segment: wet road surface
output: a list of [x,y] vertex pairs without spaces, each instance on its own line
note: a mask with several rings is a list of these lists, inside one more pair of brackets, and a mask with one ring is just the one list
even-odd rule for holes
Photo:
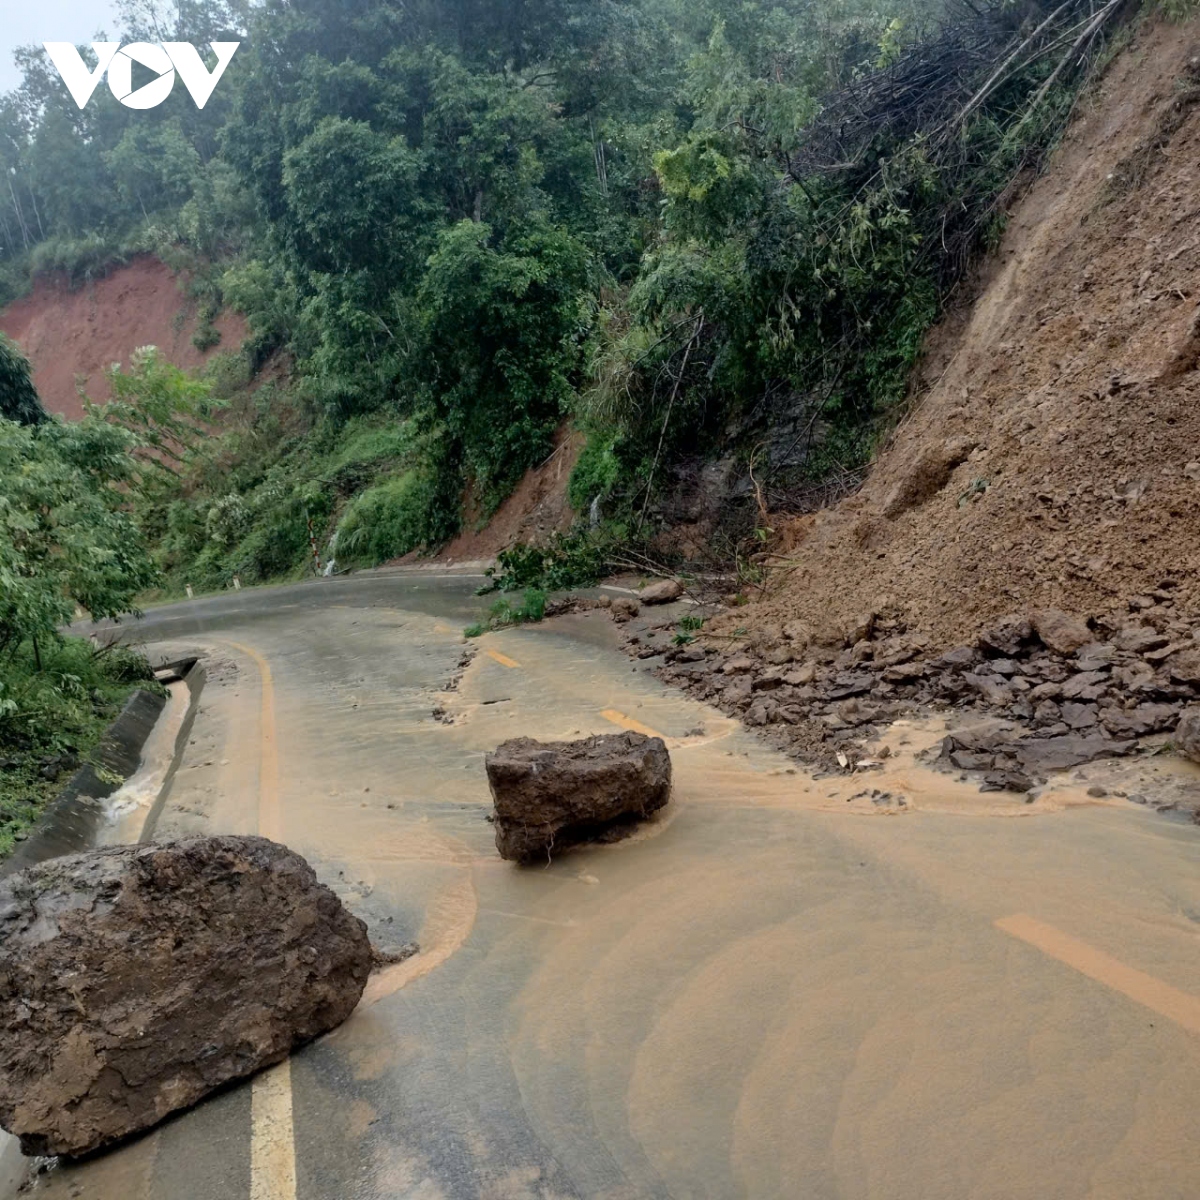
[[[811,779],[718,712],[667,689],[615,649],[611,626],[597,614],[485,636],[464,668],[461,628],[480,612],[473,579],[379,574],[219,597],[152,611],[137,630],[153,652],[203,649],[210,669],[189,743],[156,832],[265,832],[304,854],[387,947],[417,941],[420,953],[377,974],[351,1021],[284,1064],[90,1163],[55,1165],[33,1179],[30,1195],[126,1200],[366,1200],[370,1198],[773,1197],[910,1200],[1193,1200],[1200,1192],[1200,870],[1200,830],[1116,801],[1082,803],[1083,787],[1068,784],[1042,814],[923,771],[911,753],[939,735],[933,722],[890,730],[894,758],[871,785],[892,798],[876,804],[858,779]],[[493,848],[482,754],[506,736],[575,737],[622,727],[650,729],[667,737],[676,770],[672,804],[631,839],[522,870],[499,860]],[[0,1196],[13,1193],[13,1146],[0,1155]]]

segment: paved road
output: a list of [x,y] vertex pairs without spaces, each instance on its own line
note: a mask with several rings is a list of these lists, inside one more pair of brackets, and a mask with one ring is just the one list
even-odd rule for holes
[[[357,1200],[380,1198],[732,1197],[878,1200],[1165,1200],[1200,1196],[1200,870],[1200,831],[1118,802],[1084,804],[1074,781],[1042,816],[922,770],[912,753],[938,736],[932,724],[901,727],[888,735],[895,754],[864,796],[862,780],[811,779],[715,711],[667,690],[613,648],[611,625],[585,617],[487,636],[451,691],[463,651],[459,630],[479,609],[471,580],[378,575],[220,597],[153,611],[139,633],[158,648],[202,647],[211,673],[158,833],[265,830],[306,855],[386,945],[417,940],[420,954],[377,975],[349,1023],[253,1083],[234,1088],[113,1154],[39,1175],[31,1194],[116,1200]],[[633,840],[565,855],[544,868],[517,870],[493,853],[482,753],[505,736],[571,737],[626,726],[666,734],[677,770],[673,804]]]

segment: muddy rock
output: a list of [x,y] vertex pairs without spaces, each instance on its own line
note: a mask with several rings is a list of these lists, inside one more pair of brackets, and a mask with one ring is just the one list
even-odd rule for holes
[[1170,657],[1167,662],[1167,669],[1172,679],[1177,681],[1189,683],[1200,683],[1200,644],[1193,642],[1191,646]]
[[744,655],[737,655],[726,660],[722,666],[723,673],[729,675],[744,674],[753,670],[755,664],[753,659]]
[[1034,630],[1045,646],[1061,654],[1073,654],[1083,646],[1093,642],[1094,638],[1086,623],[1057,609],[1045,609],[1031,615],[1031,623]]
[[1029,620],[1024,616],[1013,614],[1002,618],[980,635],[978,640],[981,648],[994,651],[1006,656],[1016,656],[1021,652],[1023,645],[1033,637],[1033,631]]
[[172,843],[121,846],[50,860],[0,882],[0,1125],[18,1137],[25,1154],[80,1156],[155,1125],[172,1112],[190,1106],[219,1087],[284,1059],[293,1048],[341,1024],[356,1007],[372,967],[372,951],[364,923],[349,913],[300,856],[264,838],[196,837]]
[[1136,737],[1169,729],[1175,724],[1179,714],[1179,705],[1156,703],[1143,703],[1131,709],[1105,708],[1099,712],[1100,723],[1114,736],[1119,738]]
[[1180,719],[1173,738],[1176,748],[1187,757],[1200,764],[1200,707],[1193,707],[1186,710]]
[[1013,752],[1025,771],[1032,774],[1043,775],[1050,771],[1065,770],[1104,757],[1122,756],[1132,752],[1137,744],[1135,740],[1115,741],[1098,734],[1066,733],[1056,737],[1023,739],[1014,745]]
[[1113,644],[1117,649],[1140,654],[1156,650],[1167,645],[1169,639],[1152,628],[1144,625],[1127,625],[1118,630],[1113,638]]
[[638,616],[640,612],[640,603],[631,597],[620,596],[612,599],[610,606],[610,612],[613,620],[618,623],[623,623],[634,617]]
[[968,458],[977,445],[977,440],[964,437],[953,437],[941,442],[927,446],[892,488],[883,505],[883,516],[893,519],[909,509],[919,506],[938,492],[948,483],[955,469]]
[[645,605],[657,605],[671,602],[682,596],[683,588],[679,581],[674,579],[665,579],[653,584],[649,585],[639,593],[639,601]]
[[650,815],[668,802],[671,783],[671,762],[663,739],[632,732],[600,735],[572,742],[542,743],[530,738],[510,739],[486,756],[485,766],[495,806],[494,819],[497,847],[502,857],[520,862],[545,861],[554,851],[613,832],[613,828]]

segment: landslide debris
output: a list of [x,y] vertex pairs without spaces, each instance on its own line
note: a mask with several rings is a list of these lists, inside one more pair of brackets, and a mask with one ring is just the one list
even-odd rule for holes
[[1174,24],[1148,19],[1094,87],[1045,173],[1012,209],[997,251],[979,269],[974,302],[958,304],[930,336],[914,384],[915,410],[893,436],[859,493],[813,515],[770,514],[776,537],[762,600],[711,624],[729,636],[738,627],[773,632],[798,619],[829,633],[889,596],[908,627],[942,648],[969,642],[1007,613],[1055,608],[1071,614],[1101,614],[1153,593],[1163,578],[1172,578],[1176,611],[1200,620],[1200,312],[1196,281],[1200,274],[1200,23]]
[[495,807],[494,816],[497,849],[503,858],[523,862],[544,861],[557,851],[580,842],[610,837],[635,820],[643,819],[667,804],[671,785],[671,762],[663,739],[632,732],[599,735],[573,742],[543,743],[530,738],[510,739],[486,756],[485,765]]
[[666,628],[627,635],[627,649],[638,657],[663,655],[660,677],[762,730],[779,746],[834,770],[863,758],[862,744],[893,720],[933,709],[948,709],[995,719],[945,738],[938,764],[977,775],[984,788],[1026,791],[1056,772],[1099,758],[1130,754],[1146,736],[1177,730],[1177,741],[1194,736],[1195,716],[1180,717],[1200,696],[1200,629],[1177,613],[1172,587],[1163,587],[1135,610],[1086,621],[1056,609],[1004,616],[981,631],[973,641],[939,651],[928,635],[910,628],[896,611],[866,611],[849,620],[840,638],[823,638],[802,622],[793,621],[776,636],[756,631],[738,642],[670,645]]
[[349,1016],[360,998],[373,963],[365,925],[348,912],[300,855],[264,838],[221,836],[105,849],[51,860],[0,881],[0,1125],[18,1138],[25,1154],[79,1156],[144,1130],[228,1083],[284,1059],[292,1049],[337,1026]]

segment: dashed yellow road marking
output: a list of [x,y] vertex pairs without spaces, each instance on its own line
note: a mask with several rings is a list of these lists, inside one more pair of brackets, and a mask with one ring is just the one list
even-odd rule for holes
[[604,709],[601,714],[605,719],[622,728],[652,737],[665,738],[666,736],[658,731],[614,709]]
[[1032,945],[1046,954],[1169,1019],[1192,1033],[1200,1033],[1200,999],[1120,961],[1099,950],[1025,914],[1015,914],[995,921],[997,928]]
[[488,656],[501,665],[510,668],[520,668],[519,662],[491,648],[487,648],[485,652]]
[[[289,1059],[255,1076],[251,1085],[251,1163],[250,1200],[296,1200],[296,1175],[292,1091]],[[282,825],[272,672],[267,661],[259,652],[244,644],[228,641],[229,645],[249,657],[259,669],[261,684],[260,735],[259,829],[261,835],[277,841],[281,839]]]
[[254,1077],[252,1087],[252,1118],[250,1200],[295,1200],[297,1189],[293,1121],[292,1090],[289,1059]]

